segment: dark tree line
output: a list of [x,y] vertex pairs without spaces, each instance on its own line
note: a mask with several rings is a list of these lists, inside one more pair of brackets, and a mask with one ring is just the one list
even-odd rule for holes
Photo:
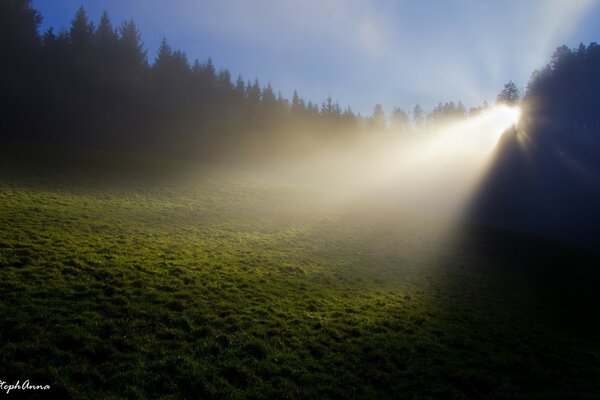
[[[41,34],[37,31],[43,18],[31,5],[31,0],[0,0],[0,42],[2,53],[0,60],[0,134],[4,140],[34,140],[132,150],[176,150],[208,153],[235,143],[271,142],[299,135],[312,135],[322,140],[333,140],[359,133],[387,130],[414,132],[476,114],[487,108],[487,104],[467,110],[461,102],[440,103],[429,113],[417,104],[410,114],[397,107],[387,117],[381,105],[376,105],[371,116],[361,116],[348,107],[344,109],[329,96],[321,105],[304,100],[296,91],[289,101],[267,83],[235,77],[226,69],[217,70],[211,59],[190,61],[184,52],[172,48],[165,38],[151,63],[142,41],[141,34],[132,19],[114,27],[105,11],[95,25],[82,7],[77,11],[69,28],[57,32],[51,29]],[[599,94],[600,47],[594,43],[577,49],[559,48],[548,66],[532,76],[525,97],[529,115],[534,119],[547,122],[547,129],[581,136],[597,138],[600,129]],[[519,90],[510,81],[499,95],[498,101],[513,104],[519,101]]]
[[236,143],[284,140],[293,135],[313,135],[323,140],[351,137],[356,133],[393,129],[397,131],[415,131],[447,118],[467,115],[461,103],[441,104],[428,114],[419,106],[415,108],[412,120],[404,110],[396,107],[388,119],[381,105],[376,105],[371,116],[363,117],[348,107],[344,109],[329,96],[321,105],[303,99],[296,91],[289,101],[269,84],[261,84],[258,79],[245,80],[240,76],[234,78],[227,69],[217,70],[211,59],[190,61],[184,52],[172,48],[165,38],[151,63],[134,20],[125,21],[116,28],[105,11],[95,25],[82,7],[76,13],[69,28],[57,32],[51,29],[39,35],[38,29],[43,17],[31,6],[31,0],[0,0],[0,34],[3,56],[0,62],[2,136],[14,140],[33,140],[131,150],[176,150],[207,153]]
[[573,49],[563,46],[556,49],[549,64],[542,69],[533,73],[524,98],[528,115],[531,119],[531,131],[537,139],[554,145],[574,165],[578,164],[580,169],[585,169],[587,174],[600,176],[600,159],[598,155],[600,148],[600,45],[594,42],[586,46],[582,44]]
[[91,22],[83,7],[77,11],[68,29],[56,32],[51,28],[41,35],[37,31],[43,17],[31,6],[31,0],[0,0],[0,40],[3,55],[0,61],[2,137],[19,140],[28,139],[89,145],[120,149],[210,151],[240,139],[255,138],[262,133],[266,141],[268,132],[309,132],[329,138],[338,134],[363,129],[374,118],[363,118],[348,108],[344,110],[330,97],[320,105],[304,100],[295,92],[290,102],[274,90],[270,83],[263,85],[257,79],[246,81],[240,76],[234,79],[227,69],[217,70],[211,59],[190,62],[185,53],[170,46],[165,38],[161,44],[154,62],[150,63],[138,29],[133,20],[126,21],[117,27],[113,26],[107,13],[103,13],[97,24]]
[[[600,47],[595,43],[573,49],[563,46],[556,50],[549,64],[539,71],[534,72],[526,90],[522,104],[524,111],[519,131],[504,137],[491,169],[473,203],[471,214],[476,220],[511,229],[515,229],[568,241],[598,249],[600,241],[600,137]],[[509,103],[519,96],[514,85],[508,85],[498,98]]]
[[529,105],[530,111],[540,122],[545,121],[544,129],[568,135],[598,136],[600,131],[600,47],[595,41],[587,46],[580,44],[578,48],[571,49],[566,46],[562,46],[556,49],[549,64],[542,69],[534,72],[528,86],[525,99]]

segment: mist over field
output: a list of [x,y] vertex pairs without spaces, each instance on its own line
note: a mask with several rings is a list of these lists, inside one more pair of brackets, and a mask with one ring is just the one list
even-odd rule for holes
[[600,9],[593,1],[498,2],[493,4],[435,3],[255,1],[145,2],[84,0],[78,9],[69,1],[0,0],[0,392],[16,397],[76,399],[330,399],[600,398],[599,254],[600,236],[600,47],[596,42]]

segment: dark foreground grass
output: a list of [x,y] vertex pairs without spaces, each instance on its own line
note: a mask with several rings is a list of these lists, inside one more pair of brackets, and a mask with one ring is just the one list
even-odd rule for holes
[[256,179],[218,175],[182,180],[149,178],[131,168],[116,179],[101,161],[52,163],[48,158],[26,163],[10,157],[4,160],[0,177],[0,380],[10,383],[27,379],[36,384],[51,384],[49,392],[28,392],[27,396],[45,398],[429,398],[593,398],[600,395],[600,343],[598,337],[598,256],[523,236],[455,225],[427,217],[365,206],[333,208],[295,188],[266,184]]

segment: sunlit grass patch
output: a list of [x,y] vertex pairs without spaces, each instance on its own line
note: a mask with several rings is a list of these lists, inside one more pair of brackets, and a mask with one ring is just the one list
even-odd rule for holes
[[[564,326],[564,313],[554,310],[557,298],[568,298],[572,294],[554,279],[534,287],[523,268],[548,261],[539,250],[556,251],[572,263],[580,262],[566,250],[551,250],[548,244],[513,235],[476,233],[474,242],[447,239],[437,234],[439,219],[393,211],[366,212],[364,207],[334,212],[315,198],[298,199],[298,190],[243,179],[207,178],[190,185],[166,185],[139,178],[130,189],[111,184],[74,186],[67,175],[32,184],[28,174],[4,174],[0,186],[0,376],[4,380],[30,379],[50,384],[54,393],[65,398],[230,397],[288,398],[429,396],[436,397],[486,397],[497,391],[598,390],[599,350],[596,340]],[[591,315],[567,303],[559,303],[579,322]],[[513,254],[497,250],[509,240]]]

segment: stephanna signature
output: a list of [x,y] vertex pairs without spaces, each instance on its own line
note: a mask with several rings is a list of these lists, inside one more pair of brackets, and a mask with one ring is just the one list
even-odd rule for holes
[[23,381],[25,382],[18,381],[14,384],[10,384],[4,381],[0,380],[0,390],[4,391],[8,394],[13,390],[49,390],[51,385],[41,385],[33,384],[28,380]]

